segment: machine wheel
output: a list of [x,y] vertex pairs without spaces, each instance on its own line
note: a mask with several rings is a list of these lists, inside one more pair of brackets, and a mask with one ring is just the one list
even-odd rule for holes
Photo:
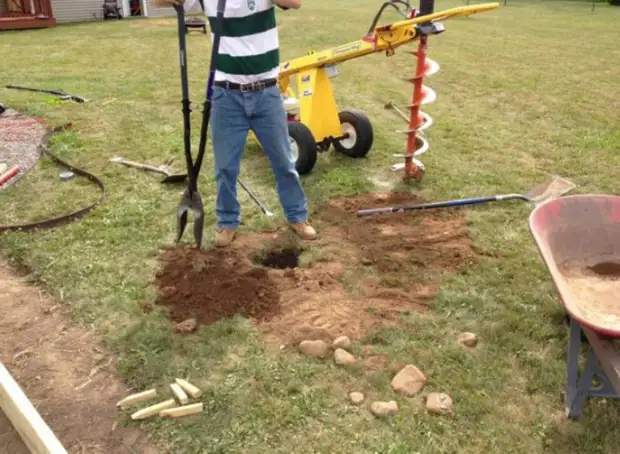
[[351,157],[358,158],[364,157],[370,150],[372,146],[374,138],[372,124],[366,115],[361,111],[353,109],[343,111],[339,113],[339,117],[343,134],[348,134],[349,137],[338,140],[334,140],[333,144],[336,151]]
[[316,142],[312,133],[306,125],[297,121],[288,121],[289,139],[291,143],[291,149],[296,160],[296,170],[301,175],[309,174],[314,167],[317,159],[318,150]]

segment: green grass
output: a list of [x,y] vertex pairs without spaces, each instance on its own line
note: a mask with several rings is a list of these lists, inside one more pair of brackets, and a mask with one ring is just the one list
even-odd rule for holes
[[[160,164],[173,154],[176,169],[183,170],[179,74],[174,19],[79,24],[48,30],[0,34],[1,78],[2,82],[63,89],[95,100],[91,104],[57,103],[44,95],[2,90],[3,103],[45,118],[52,126],[71,121],[75,130],[55,137],[52,149],[61,157],[102,177],[110,193],[105,204],[85,219],[62,228],[36,233],[11,233],[0,236],[0,248],[17,264],[27,267],[71,308],[76,323],[96,326],[120,358],[118,375],[134,387],[165,386],[172,377],[186,375],[205,389],[205,417],[172,423],[153,420],[142,425],[162,447],[176,453],[489,453],[502,452],[615,453],[620,440],[618,411],[609,401],[591,401],[581,422],[567,422],[561,417],[567,335],[550,279],[540,260],[527,229],[528,206],[514,202],[466,210],[472,242],[485,255],[481,263],[444,282],[431,313],[404,315],[402,328],[371,333],[365,341],[398,363],[416,363],[429,377],[428,390],[447,391],[455,400],[455,415],[448,419],[427,416],[419,398],[398,399],[403,410],[389,421],[375,420],[366,410],[346,405],[346,392],[355,387],[378,399],[389,399],[389,372],[344,372],[327,362],[310,361],[291,354],[274,355],[247,321],[238,319],[219,322],[188,337],[176,337],[160,311],[142,315],[136,302],[154,297],[153,280],[159,248],[173,243],[179,189],[162,186],[158,178],[107,162],[113,155]],[[619,50],[617,37],[620,9],[600,4],[593,14],[586,2],[509,2],[507,7],[477,16],[444,22],[447,32],[430,40],[430,56],[441,64],[441,71],[426,82],[439,93],[437,102],[426,108],[436,122],[429,132],[431,149],[424,159],[428,169],[424,182],[411,188],[428,200],[524,191],[552,174],[559,174],[582,186],[576,192],[616,193],[620,153]],[[313,208],[333,196],[404,188],[389,168],[405,145],[396,116],[381,107],[387,101],[406,104],[411,88],[402,80],[412,72],[413,58],[402,51],[391,58],[377,55],[346,63],[334,85],[339,106],[365,109],[375,125],[375,146],[367,160],[353,160],[331,153],[321,156],[314,173],[302,179]],[[305,3],[301,11],[279,14],[283,59],[356,39],[365,31],[379,3],[369,0],[318,1]],[[56,176],[60,170],[43,157],[32,174],[0,195],[0,224],[31,221],[67,212],[95,199],[97,192],[80,178],[62,184]],[[244,157],[242,177],[252,184],[271,209],[280,212],[268,164],[254,145]],[[192,99],[197,103],[203,97],[209,49],[202,35],[191,34],[188,41]],[[209,230],[215,221],[211,155],[207,154],[200,183]],[[245,232],[274,226],[282,220],[267,221],[241,192]],[[465,353],[453,343],[461,330],[474,330],[482,339],[479,349]],[[192,119],[197,136],[199,114]],[[456,6],[442,0],[437,7]]]

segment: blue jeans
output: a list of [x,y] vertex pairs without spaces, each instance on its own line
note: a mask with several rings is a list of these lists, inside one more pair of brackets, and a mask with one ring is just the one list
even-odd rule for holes
[[214,86],[212,96],[211,131],[214,155],[217,190],[216,212],[218,219],[217,228],[236,229],[240,223],[240,205],[237,199],[237,180],[240,169],[240,163],[250,129],[254,132],[269,160],[276,180],[276,189],[285,215],[290,224],[307,221],[307,200],[301,185],[300,179],[295,167],[295,159],[292,153],[289,140],[287,118],[279,88],[274,86],[255,92],[244,92]]

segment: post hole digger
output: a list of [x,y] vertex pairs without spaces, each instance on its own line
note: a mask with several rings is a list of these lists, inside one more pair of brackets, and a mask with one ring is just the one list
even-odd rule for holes
[[[206,95],[203,107],[198,153],[194,162],[191,151],[191,137],[189,87],[188,79],[185,22],[185,16],[183,6],[175,5],[177,15],[180,65],[182,96],[182,107],[184,126],[184,152],[189,180],[177,210],[177,244],[181,240],[187,224],[189,211],[192,211],[194,219],[193,232],[197,247],[201,248],[204,223],[204,207],[201,196],[197,187],[197,181],[199,176],[206,147],[208,129],[211,111],[211,102],[212,90],[217,64],[222,26],[222,21],[226,5],[226,0],[218,0],[210,64],[206,90]],[[242,181],[237,181],[266,216],[274,216],[248,188]]]

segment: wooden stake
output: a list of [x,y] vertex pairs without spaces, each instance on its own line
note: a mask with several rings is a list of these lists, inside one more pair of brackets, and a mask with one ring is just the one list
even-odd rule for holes
[[181,405],[185,405],[189,402],[189,398],[185,392],[178,383],[174,383],[169,385],[173,393]]
[[203,412],[203,402],[188,405],[164,410],[159,413],[159,417],[164,417],[175,418],[183,416],[195,414]]
[[168,400],[164,401],[154,405],[147,407],[132,414],[131,417],[134,420],[141,419],[145,419],[157,414],[161,411],[167,409],[172,408],[176,406],[176,402],[173,398]]
[[156,397],[157,393],[156,389],[155,388],[130,395],[121,400],[117,403],[117,407],[125,408],[134,404]]
[[202,393],[202,391],[198,388],[187,381],[182,379],[176,378],[175,380],[178,385],[188,394],[194,398],[195,398],[199,397]]

